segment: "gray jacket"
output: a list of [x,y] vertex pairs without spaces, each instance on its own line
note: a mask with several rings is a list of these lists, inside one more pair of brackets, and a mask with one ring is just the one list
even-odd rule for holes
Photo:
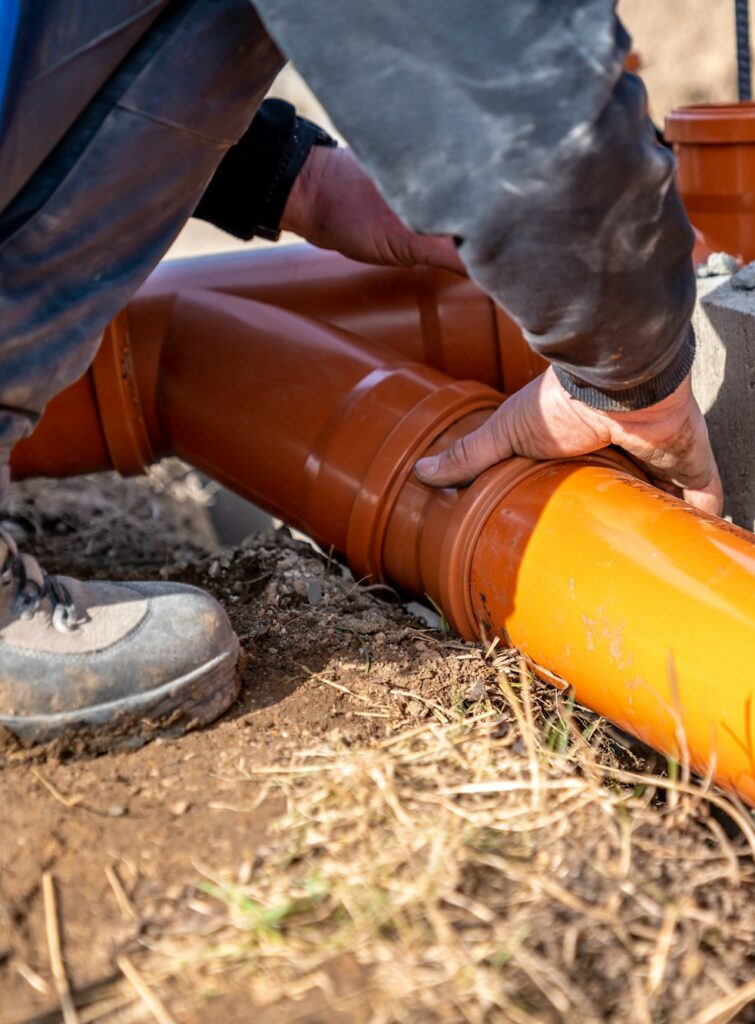
[[256,5],[275,41],[291,56],[396,211],[416,230],[456,235],[471,276],[521,324],[532,347],[554,364],[567,391],[595,406],[619,409],[646,406],[674,391],[691,367],[694,345],[688,322],[694,301],[693,236],[674,185],[672,153],[658,143],[646,113],[646,95],[639,78],[622,72],[630,41],[614,14],[615,0],[394,0],[369,3],[347,0],[256,0]]

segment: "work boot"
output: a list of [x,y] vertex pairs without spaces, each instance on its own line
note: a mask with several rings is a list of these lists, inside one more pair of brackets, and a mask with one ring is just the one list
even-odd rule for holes
[[196,588],[179,584],[147,582],[84,582],[45,573],[31,556],[19,554],[13,538],[0,528],[0,725],[25,742],[41,742],[60,737],[81,737],[89,748],[107,749],[123,739],[128,743],[166,729],[177,732],[212,721],[231,704],[237,693],[238,641],[222,608],[211,596]]

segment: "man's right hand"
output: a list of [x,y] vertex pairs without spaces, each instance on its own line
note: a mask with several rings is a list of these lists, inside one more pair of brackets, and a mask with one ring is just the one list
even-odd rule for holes
[[389,266],[433,265],[466,274],[466,269],[450,236],[418,234],[407,227],[391,209],[372,180],[348,148],[312,147],[293,186],[284,211],[281,226],[298,234],[312,244],[327,249],[334,249],[353,260]]
[[417,463],[416,474],[422,482],[435,487],[453,486],[468,482],[490,466],[513,455],[544,459],[584,455],[615,444],[632,455],[660,487],[683,498],[704,511],[720,516],[723,505],[723,491],[702,413],[693,395],[689,375],[674,393],[655,405],[631,412],[611,413],[596,409],[570,396],[561,385],[550,367],[545,373],[508,399],[481,427],[460,439],[439,455],[422,459]]

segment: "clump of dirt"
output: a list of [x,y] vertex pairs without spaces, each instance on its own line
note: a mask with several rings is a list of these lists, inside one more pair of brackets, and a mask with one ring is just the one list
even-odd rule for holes
[[411,616],[388,588],[361,588],[337,562],[283,530],[270,531],[231,551],[217,548],[206,514],[207,494],[185,468],[172,464],[148,480],[124,481],[111,477],[17,489],[10,510],[49,570],[128,578],[168,578],[203,586],[222,601],[241,639],[245,660],[240,700],[211,728],[92,759],[58,748],[22,750],[9,741],[0,755],[4,809],[0,841],[0,1024],[61,1020],[51,967],[41,877],[49,871],[57,891],[64,957],[81,1022],[151,1021],[157,998],[176,1022],[398,1021],[617,1022],[747,1021],[755,944],[751,820],[723,797],[652,775],[660,763],[646,748],[618,745],[609,727],[524,669],[515,653],[467,644]]
[[194,561],[219,547],[209,513],[215,489],[214,484],[204,485],[198,474],[177,459],[166,459],[151,468],[145,476],[124,479],[114,474],[58,480],[14,482],[3,510],[3,524],[52,571],[76,571],[87,576],[108,575],[121,569],[155,571],[166,565]]

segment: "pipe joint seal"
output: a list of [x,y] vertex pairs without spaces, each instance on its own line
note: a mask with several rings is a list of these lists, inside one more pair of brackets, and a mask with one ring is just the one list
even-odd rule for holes
[[127,314],[124,310],[107,327],[91,370],[102,428],[113,468],[125,476],[140,474],[155,461],[156,455],[151,443],[139,395],[138,384],[133,362],[128,327]]
[[454,381],[427,395],[399,421],[376,453],[363,480],[361,489],[353,505],[349,522],[346,551],[349,562],[358,576],[368,576],[376,581],[383,581],[383,544],[389,521],[398,497],[416,462],[442,433],[469,413],[485,410],[492,412],[499,407],[503,396],[488,386],[469,381]]

